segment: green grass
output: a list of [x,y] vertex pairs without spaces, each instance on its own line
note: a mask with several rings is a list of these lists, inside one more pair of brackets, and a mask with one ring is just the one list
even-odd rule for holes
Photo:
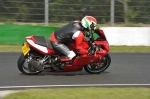
[[98,87],[98,88],[93,87],[90,87],[86,88],[57,88],[39,89],[34,89],[26,90],[11,94],[5,97],[4,99],[150,99],[150,88],[102,88]]
[[110,46],[110,52],[137,52],[141,53],[150,52],[150,46]]
[[[108,52],[137,52],[141,53],[150,52],[150,46],[110,46],[110,51]],[[17,45],[0,45],[0,52],[21,52],[21,44]]]
[[26,36],[36,35],[37,36],[44,36],[48,38],[49,38],[51,33],[59,27],[40,26],[36,26],[26,25],[22,25],[6,24],[0,24],[0,44],[22,44],[24,41]]
[[0,52],[21,52],[21,44],[19,45],[0,45]]

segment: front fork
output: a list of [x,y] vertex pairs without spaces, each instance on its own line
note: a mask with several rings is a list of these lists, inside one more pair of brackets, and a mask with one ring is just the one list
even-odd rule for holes
[[102,66],[104,62],[103,61],[106,54],[107,56],[107,51],[106,51],[100,48],[102,47],[99,45],[95,45],[95,52],[94,57],[95,57],[97,61],[95,62],[99,65],[97,66]]

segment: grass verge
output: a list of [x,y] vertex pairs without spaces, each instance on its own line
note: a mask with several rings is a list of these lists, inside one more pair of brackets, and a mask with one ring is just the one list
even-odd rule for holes
[[150,89],[148,88],[100,88],[90,87],[88,88],[58,88],[40,89],[31,89],[22,91],[15,93],[13,93],[5,97],[4,99],[150,99]]
[[21,46],[23,45],[0,45],[0,52],[21,52]]
[[134,52],[145,53],[150,52],[150,46],[110,46],[110,52]]
[[[108,52],[140,52],[141,53],[150,52],[150,46],[110,46],[110,51]],[[21,44],[19,45],[0,45],[0,52],[21,52]]]

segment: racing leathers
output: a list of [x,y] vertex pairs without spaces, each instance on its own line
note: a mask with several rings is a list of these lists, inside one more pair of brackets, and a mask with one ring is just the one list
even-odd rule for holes
[[81,25],[80,21],[74,21],[70,23],[55,31],[51,34],[50,40],[52,45],[55,50],[62,53],[68,57],[70,58],[70,60],[76,56],[76,55],[73,50],[72,52],[66,45],[69,43],[70,43],[74,42],[76,47],[76,50],[78,54],[88,54],[88,50],[83,48],[82,45],[82,43],[84,39],[85,28]]

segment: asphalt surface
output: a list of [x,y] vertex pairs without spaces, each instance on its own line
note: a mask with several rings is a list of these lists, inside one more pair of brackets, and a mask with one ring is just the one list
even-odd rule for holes
[[113,84],[116,85],[145,85],[150,86],[150,53],[110,53],[110,54],[112,61],[110,67],[104,72],[100,74],[89,74],[85,71],[71,72],[51,73],[53,72],[44,72],[38,75],[25,75],[20,72],[17,67],[17,61],[21,53],[0,53],[0,90],[3,89],[16,88],[14,87],[18,88],[20,86],[25,87],[30,86],[31,87],[41,86],[45,87],[58,85],[59,86],[79,85],[105,85]]

